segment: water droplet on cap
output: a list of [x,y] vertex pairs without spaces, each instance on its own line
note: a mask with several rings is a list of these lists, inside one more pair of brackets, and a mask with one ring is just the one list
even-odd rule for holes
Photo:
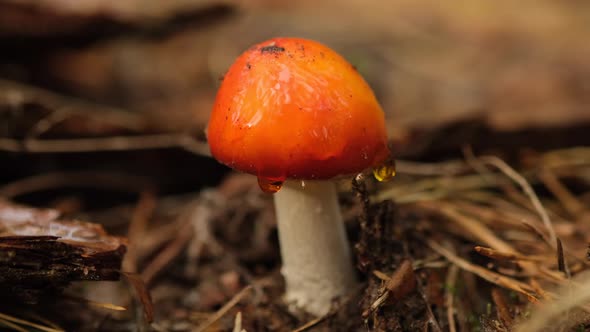
[[264,177],[258,177],[258,183],[261,190],[266,193],[275,193],[279,191],[282,187],[284,180],[280,179],[276,179]]
[[390,158],[385,162],[384,163],[373,168],[373,174],[376,179],[381,182],[388,181],[392,179],[396,174],[396,171],[395,164],[394,160]]

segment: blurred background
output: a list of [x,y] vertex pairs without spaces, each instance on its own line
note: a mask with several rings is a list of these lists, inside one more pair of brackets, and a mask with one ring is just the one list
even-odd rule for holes
[[[187,133],[201,139],[220,78],[236,56],[250,45],[275,36],[298,36],[318,40],[339,51],[358,68],[374,89],[387,114],[389,133],[402,157],[409,146],[424,145],[414,139],[416,130],[427,131],[462,121],[478,123],[468,136],[454,135],[455,145],[483,139],[471,136],[483,126],[491,130],[512,131],[577,126],[590,120],[590,47],[587,41],[590,30],[590,3],[583,1],[466,1],[450,3],[433,0],[360,1],[204,0],[78,0],[2,0],[0,4],[0,137],[16,139],[89,137],[147,133]],[[19,170],[5,169],[4,179],[24,174],[20,166]],[[14,141],[4,142],[3,150],[19,150]],[[159,173],[148,175],[164,177],[169,165],[163,165]],[[524,141],[536,141],[537,136],[527,136]],[[99,162],[105,168],[110,158]],[[445,135],[435,139],[452,140]],[[142,165],[153,160],[140,159]],[[134,163],[130,168],[143,168]]]
[[[101,104],[116,106],[140,115],[155,131],[202,130],[206,123],[219,78],[237,55],[252,44],[273,36],[298,36],[316,39],[336,49],[358,68],[374,88],[387,113],[392,137],[401,137],[410,127],[430,127],[469,117],[485,117],[491,125],[504,129],[564,125],[590,118],[590,44],[586,41],[590,30],[590,4],[584,1],[467,1],[449,3],[432,0],[361,1],[203,0],[129,0],[125,1],[97,0],[14,0],[3,0],[0,15],[0,75],[5,78],[46,88]],[[13,91],[2,90],[3,99],[16,98]]]
[[[459,154],[464,145],[490,150],[516,151],[517,147],[545,148],[589,144],[590,102],[590,3],[583,1],[466,1],[450,3],[433,0],[360,1],[204,0],[76,0],[1,0],[0,5],[0,158],[0,180],[5,182],[37,174],[75,170],[122,173],[139,177],[126,182],[157,187],[162,193],[188,191],[216,184],[228,170],[201,156],[207,149],[203,134],[220,79],[235,57],[251,45],[274,36],[295,36],[315,39],[337,50],[356,66],[374,89],[385,111],[393,150],[398,157],[420,160],[433,160]],[[131,137],[138,140],[87,141],[83,139]],[[18,197],[21,190],[0,192]],[[103,184],[117,187],[120,178]]]

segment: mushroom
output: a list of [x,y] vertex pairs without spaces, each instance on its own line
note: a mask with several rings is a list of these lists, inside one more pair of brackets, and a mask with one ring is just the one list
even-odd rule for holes
[[274,197],[282,261],[282,272],[286,285],[285,300],[308,312],[319,316],[328,312],[334,299],[349,293],[356,283],[356,276],[341,214],[334,179],[360,172],[370,167],[375,167],[377,178],[392,176],[392,169],[385,166],[390,154],[387,146],[384,114],[370,87],[352,65],[330,48],[314,41],[297,38],[274,38],[251,47],[237,58],[224,77],[217,94],[207,131],[208,140],[212,154],[217,160],[234,169],[256,175],[261,189],[266,192],[275,193]]

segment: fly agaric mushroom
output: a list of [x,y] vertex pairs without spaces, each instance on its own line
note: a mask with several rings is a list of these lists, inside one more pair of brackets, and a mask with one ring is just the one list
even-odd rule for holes
[[376,167],[375,177],[382,178],[391,175],[392,168],[381,167],[389,157],[383,112],[371,89],[354,67],[333,50],[315,41],[296,38],[275,38],[253,46],[238,57],[226,74],[218,91],[208,127],[207,134],[212,155],[219,161],[234,169],[256,175],[262,191],[276,193],[274,197],[282,259],[282,271],[286,284],[286,300],[315,315],[325,314],[330,308],[333,300],[349,292],[357,282],[334,183],[331,179],[360,172],[370,167]]

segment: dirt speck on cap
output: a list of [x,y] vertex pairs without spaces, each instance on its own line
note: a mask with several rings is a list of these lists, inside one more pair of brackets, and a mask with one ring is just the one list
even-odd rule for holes
[[272,53],[277,54],[285,51],[285,48],[283,47],[278,46],[274,45],[269,45],[271,46],[266,46],[261,48],[260,50],[261,54],[267,53]]

